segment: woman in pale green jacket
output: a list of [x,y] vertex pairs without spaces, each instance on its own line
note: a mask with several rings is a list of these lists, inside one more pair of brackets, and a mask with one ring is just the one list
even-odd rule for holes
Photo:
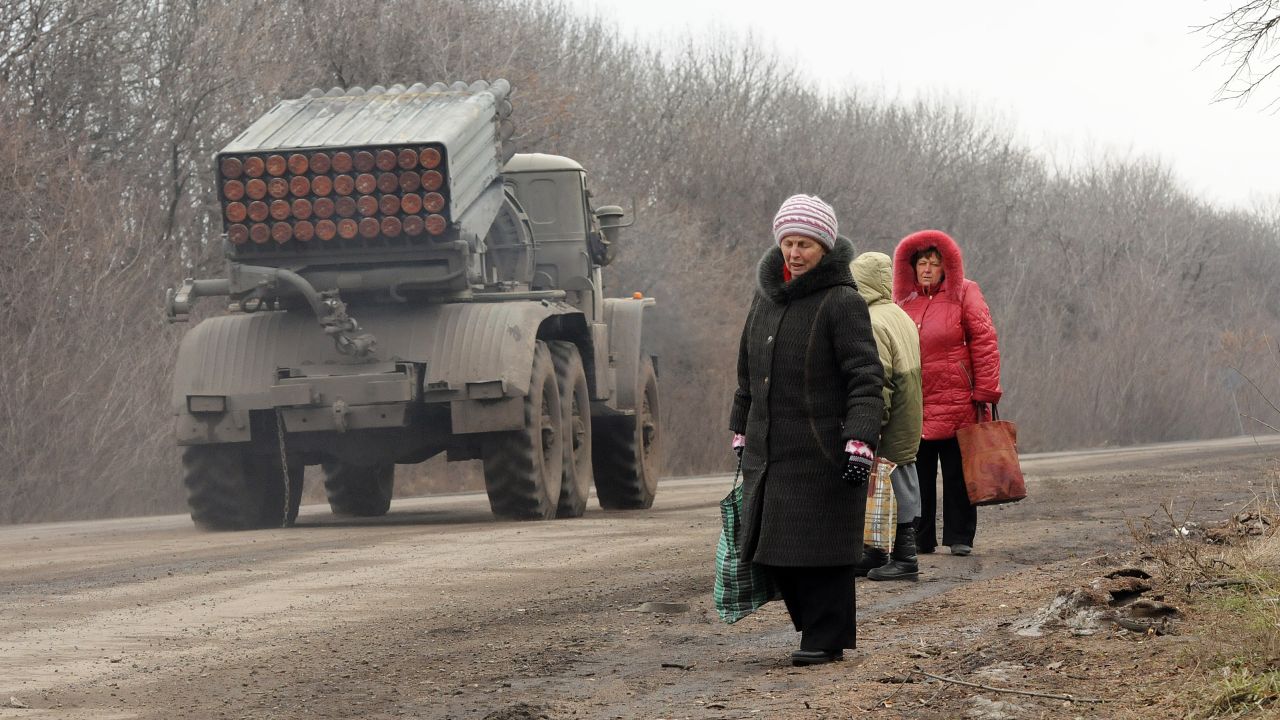
[[864,547],[863,558],[855,572],[872,580],[918,580],[918,565],[915,544],[914,522],[921,510],[919,482],[915,464],[922,431],[923,405],[919,336],[914,322],[893,300],[891,258],[883,253],[869,252],[858,256],[850,265],[859,292],[868,305],[873,331],[884,372],[885,383],[882,391],[884,406],[878,455],[898,465],[891,476],[898,509],[896,535],[891,555],[876,548]]

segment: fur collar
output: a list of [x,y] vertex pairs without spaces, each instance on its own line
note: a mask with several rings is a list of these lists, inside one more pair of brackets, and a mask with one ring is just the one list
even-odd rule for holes
[[762,294],[775,303],[784,304],[812,293],[832,286],[843,285],[857,288],[848,266],[854,255],[854,248],[849,240],[841,236],[837,240],[834,248],[825,254],[814,268],[789,282],[783,282],[783,255],[776,245],[769,248],[758,263],[757,272],[757,287]]

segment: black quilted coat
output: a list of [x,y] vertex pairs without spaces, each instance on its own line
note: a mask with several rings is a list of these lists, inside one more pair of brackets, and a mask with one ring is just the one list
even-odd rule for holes
[[848,268],[854,253],[849,241],[841,238],[813,269],[784,284],[783,257],[776,247],[767,251],[758,266],[757,291],[742,334],[738,363],[738,383],[730,418],[730,430],[747,435],[743,457],[744,523],[738,539],[743,556],[761,564],[797,567],[845,566],[860,561],[866,497],[865,488],[851,488],[841,481],[845,440],[856,439],[876,448],[882,413],[882,370],[865,301],[860,295]]

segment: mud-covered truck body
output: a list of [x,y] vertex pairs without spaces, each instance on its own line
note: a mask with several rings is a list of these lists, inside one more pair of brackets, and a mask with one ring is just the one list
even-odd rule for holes
[[220,297],[229,309],[194,325],[181,342],[174,376],[173,407],[191,513],[196,524],[213,529],[244,529],[292,523],[300,502],[304,465],[321,465],[330,506],[337,513],[372,517],[389,511],[395,464],[419,463],[443,451],[452,460],[481,459],[491,508],[499,518],[537,519],[581,516],[593,481],[601,507],[619,509],[650,507],[661,467],[656,364],[644,332],[651,298],[603,298],[600,268],[612,259],[624,217],[618,206],[592,207],[583,167],[567,157],[511,153],[510,87],[502,82],[318,91],[279,103],[216,155],[216,172],[228,267],[224,278],[187,280],[167,298],[168,317],[185,321],[198,297]]

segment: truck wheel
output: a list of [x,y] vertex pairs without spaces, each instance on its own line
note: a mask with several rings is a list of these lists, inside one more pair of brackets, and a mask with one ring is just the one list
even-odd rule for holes
[[601,507],[607,509],[643,509],[651,507],[655,496],[660,470],[661,437],[657,379],[651,360],[647,357],[642,360],[639,375],[636,415],[632,417],[599,419],[594,438],[593,457],[597,494]]
[[361,517],[376,517],[385,515],[389,511],[394,485],[394,463],[384,463],[367,466],[337,461],[323,462],[325,491],[333,514]]
[[253,453],[248,443],[188,446],[183,453],[184,484],[187,490],[192,519],[200,527],[211,530],[243,530],[274,527],[292,523],[296,519],[302,494],[303,466],[301,462],[289,462],[289,478],[290,494],[288,511],[284,506],[284,480],[281,474],[278,455]]
[[563,419],[551,352],[545,342],[537,341],[533,359],[529,391],[523,402],[524,427],[520,430],[493,434],[485,443],[483,462],[486,489],[493,514],[500,519],[523,520],[551,519],[555,516],[560,496],[564,457],[563,442]]
[[562,413],[564,457],[562,478],[556,518],[574,518],[582,516],[586,507],[592,481],[592,435],[589,392],[585,370],[577,346],[570,342],[557,341],[549,343],[556,375]]

